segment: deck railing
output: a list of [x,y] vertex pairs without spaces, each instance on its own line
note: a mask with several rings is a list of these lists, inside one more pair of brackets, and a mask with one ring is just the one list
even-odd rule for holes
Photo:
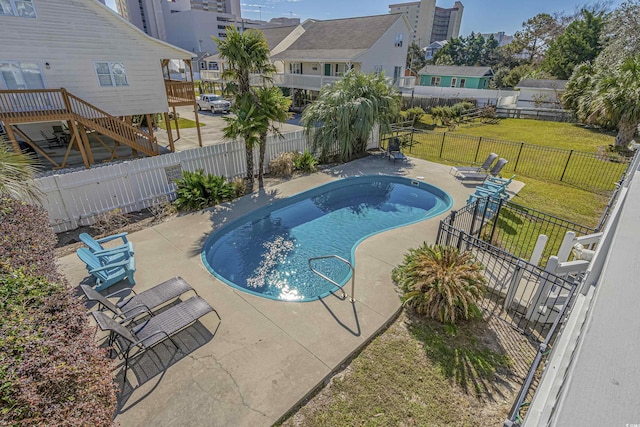
[[0,119],[8,122],[46,120],[62,120],[64,115],[68,113],[63,94],[61,89],[42,89],[38,90],[0,90]]
[[165,80],[165,85],[169,106],[192,105],[195,103],[195,92],[193,82],[189,82]]

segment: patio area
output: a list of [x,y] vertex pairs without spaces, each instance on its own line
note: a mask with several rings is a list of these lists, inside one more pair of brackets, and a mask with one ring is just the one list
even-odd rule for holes
[[[121,426],[193,426],[197,425],[266,426],[273,424],[323,383],[399,313],[402,304],[390,277],[391,269],[401,262],[407,249],[435,239],[439,221],[445,215],[375,235],[362,242],[357,248],[355,262],[356,275],[355,304],[330,296],[318,301],[303,303],[287,303],[256,297],[227,286],[209,273],[202,263],[200,253],[205,240],[217,227],[259,207],[328,182],[345,177],[372,174],[386,174],[421,179],[448,192],[454,199],[454,210],[463,206],[474,185],[461,183],[448,173],[448,166],[415,159],[393,162],[380,156],[371,156],[325,171],[294,179],[213,209],[185,215],[128,236],[134,245],[137,268],[135,290],[140,291],[175,276],[181,276],[220,313],[222,323],[212,314],[176,336],[181,351],[177,353],[171,344],[162,344],[135,360],[127,377],[128,382],[120,395],[116,420]],[[72,285],[88,280],[85,267],[75,254],[58,259],[60,266]],[[515,181],[509,189],[516,192],[523,185]],[[122,373],[119,368],[117,380],[122,385]]]

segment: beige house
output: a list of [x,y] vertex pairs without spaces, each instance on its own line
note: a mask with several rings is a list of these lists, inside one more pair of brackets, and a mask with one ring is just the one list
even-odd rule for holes
[[[191,53],[148,36],[97,0],[72,1],[66,0],[23,0],[19,2],[1,2],[0,37],[3,41],[0,51],[0,121],[15,150],[27,148],[56,168],[65,167],[71,150],[80,152],[85,167],[89,168],[94,162],[90,139],[112,149],[114,158],[118,147],[129,146],[133,155],[157,155],[160,151],[151,125],[147,130],[134,126],[134,117],[146,117],[146,123],[152,123],[157,114],[165,114],[177,105],[195,105],[193,82],[169,81],[168,63],[170,59],[180,59],[191,65]],[[51,148],[52,141],[66,148],[65,156],[58,158]]]

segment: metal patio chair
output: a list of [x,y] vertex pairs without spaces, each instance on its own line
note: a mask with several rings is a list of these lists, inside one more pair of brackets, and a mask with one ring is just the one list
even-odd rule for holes
[[[213,311],[221,322],[221,319],[217,311],[199,296],[194,296],[176,305],[130,328],[125,327],[101,311],[93,311],[92,314],[101,330],[110,332],[109,343],[117,347],[125,361],[123,384],[126,384],[126,377],[130,359],[143,353],[166,339],[170,340],[179,352],[179,347],[172,336],[186,328],[208,313]],[[137,349],[136,354],[131,352]]]
[[501,157],[489,171],[488,173],[482,172],[471,172],[473,171],[465,172],[458,172],[458,176],[462,181],[469,180],[479,180],[484,181],[489,176],[498,176],[503,168],[509,162],[505,159]]
[[[106,310],[110,311],[114,319],[121,323],[125,323],[143,314],[153,315],[153,311],[159,307],[191,291],[198,295],[196,291],[183,279],[178,276],[161,283],[153,287],[138,294],[131,288],[125,288],[104,296],[88,285],[79,285],[88,301],[95,302],[99,305],[99,310]],[[115,303],[108,299],[115,297],[124,292],[132,292],[133,295],[122,299]]]
[[472,163],[471,166],[455,166],[450,169],[450,174],[456,175],[461,172],[483,172],[488,173],[493,163],[499,156],[495,153],[490,153],[483,163]]

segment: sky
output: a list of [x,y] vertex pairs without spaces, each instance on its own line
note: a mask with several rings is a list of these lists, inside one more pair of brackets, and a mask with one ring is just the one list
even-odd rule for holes
[[[585,0],[461,0],[464,10],[460,35],[465,36],[473,32],[487,33],[503,31],[510,35],[521,28],[523,22],[539,13],[572,12],[591,1]],[[248,0],[241,0],[242,10],[242,17],[250,19],[261,19],[267,21],[275,17],[292,17],[299,18],[303,21],[308,18],[323,19],[331,19],[382,14],[389,13],[388,4],[403,3],[403,0]],[[455,0],[438,0],[437,5],[441,7],[452,7]],[[614,8],[624,0],[609,0]],[[107,4],[115,10],[115,0],[107,0]]]

